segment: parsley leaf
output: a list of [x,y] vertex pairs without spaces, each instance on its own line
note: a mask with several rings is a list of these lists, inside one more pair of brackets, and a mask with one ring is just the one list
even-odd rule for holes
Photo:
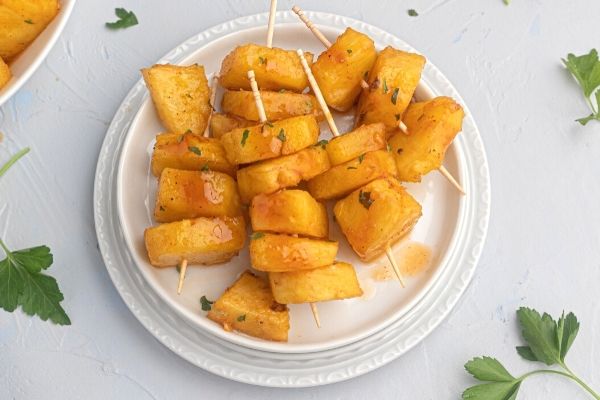
[[209,168],[208,164],[204,164],[201,168],[201,171],[204,172],[209,172],[210,170],[210,166]]
[[53,322],[60,325],[70,325],[71,321],[60,304],[64,298],[55,279],[40,272],[49,268],[53,261],[53,257],[48,246],[42,246],[11,252],[0,239],[0,246],[6,254],[6,258],[0,262],[0,307],[9,312],[14,311],[18,305],[27,315],[37,315],[45,321],[49,319]]
[[203,295],[200,299],[201,307],[203,311],[210,311],[212,307],[211,306],[214,302],[215,301],[210,301]]
[[23,21],[26,23],[29,24],[34,24],[34,23],[31,19],[27,19]]
[[409,9],[407,12],[409,16],[413,17],[417,17],[419,15],[417,11],[414,9]]
[[202,152],[201,151],[198,147],[194,146],[190,146],[189,148],[188,146],[188,150],[193,153],[199,156],[202,156]]
[[[593,48],[587,55],[577,56],[571,53],[567,55],[567,59],[562,59],[564,64],[577,81],[583,92],[583,94],[592,112],[589,116],[577,120],[580,124],[585,125],[592,120],[600,120],[600,62],[597,50]],[[591,98],[595,91],[596,104],[594,105]]]
[[348,49],[346,50],[348,54],[352,54],[352,49]]
[[365,155],[365,153],[364,153],[360,155],[359,155],[358,159],[359,163],[362,163],[364,159]]
[[251,240],[254,240],[259,239],[265,236],[266,235],[262,232],[253,232],[251,236]]
[[323,140],[318,141],[314,146],[319,146],[323,149],[325,149],[327,144],[328,144],[328,140],[323,139]]
[[238,315],[237,320],[238,322],[242,322],[246,320],[246,314],[244,314],[239,316]]
[[388,90],[387,82],[386,78],[384,78],[383,83],[383,93],[386,94],[387,94]]
[[391,100],[392,104],[396,105],[397,101],[397,99],[399,92],[399,88],[395,88],[392,95]]
[[520,386],[520,382],[493,382],[477,385],[469,388],[463,392],[462,399],[483,400],[515,400]]
[[241,143],[242,146],[245,146],[247,140],[250,132],[249,130],[245,129],[242,134],[242,138],[240,143]]
[[465,364],[465,369],[478,380],[493,382],[510,382],[516,379],[502,366],[502,364],[494,358],[484,356],[475,358]]
[[285,142],[286,141],[286,137],[285,132],[283,128],[282,127],[277,136],[277,137],[281,142]]
[[552,365],[560,361],[560,351],[558,347],[557,334],[557,326],[554,320],[547,314],[540,315],[537,311],[527,308],[522,307],[517,312],[517,316],[521,326],[523,337],[528,344],[532,352],[538,360],[548,365]]
[[138,24],[137,18],[133,11],[128,11],[123,8],[116,8],[115,11],[116,16],[120,19],[114,22],[108,22],[105,24],[107,28],[115,30],[118,29],[124,29]]
[[359,193],[359,202],[367,209],[369,209],[373,202],[375,201],[371,199],[371,192],[363,192],[362,189]]

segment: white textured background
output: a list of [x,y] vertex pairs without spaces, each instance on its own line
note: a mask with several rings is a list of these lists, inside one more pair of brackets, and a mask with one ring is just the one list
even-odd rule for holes
[[[514,374],[524,372],[531,366],[519,359],[513,347],[520,343],[514,311],[523,304],[557,315],[563,309],[574,311],[582,322],[581,332],[568,358],[570,366],[600,390],[600,122],[581,127],[572,121],[589,113],[579,91],[559,61],[569,52],[582,53],[599,46],[598,31],[600,4],[597,0],[514,0],[508,8],[499,0],[401,0],[387,1],[297,0],[303,8],[338,13],[360,19],[394,33],[424,53],[455,84],[475,116],[487,148],[492,178],[492,216],[487,242],[474,281],[449,318],[435,332],[406,355],[383,368],[352,381],[318,388],[297,390],[267,389],[226,381],[190,365],[159,344],[132,316],[111,284],[97,247],[92,212],[92,187],[97,157],[104,134],[118,105],[139,76],[138,70],[154,61],[188,37],[208,27],[239,16],[266,11],[268,1],[150,0],[80,0],[61,39],[37,73],[0,111],[0,130],[6,138],[0,144],[0,164],[20,148],[31,145],[32,151],[0,180],[0,237],[13,249],[48,243],[56,258],[50,271],[59,281],[73,326],[61,328],[22,315],[0,312],[0,399],[173,399],[177,398],[230,399],[455,399],[471,381],[461,366],[472,356],[483,354],[497,355]],[[535,377],[523,385],[521,399],[586,399],[584,393],[562,378]],[[135,10],[141,25],[119,32],[107,31],[102,24],[113,19],[115,6]],[[405,11],[414,7],[421,15],[411,19]],[[292,1],[279,0],[280,9],[291,7]]]

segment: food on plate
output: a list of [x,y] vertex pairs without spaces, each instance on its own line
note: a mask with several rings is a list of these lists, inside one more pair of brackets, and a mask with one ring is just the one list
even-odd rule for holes
[[378,150],[369,152],[350,161],[337,165],[308,181],[308,189],[312,196],[318,200],[329,200],[341,197],[362,186],[378,178],[397,175],[396,165],[392,154],[386,150]]
[[256,121],[251,121],[247,120],[237,117],[221,113],[213,113],[209,125],[210,133],[213,138],[219,139],[226,133],[234,129],[238,128],[251,126],[256,125]]
[[235,216],[242,215],[240,201],[235,181],[227,174],[214,171],[190,171],[165,168],[160,177],[154,212],[154,216],[157,222],[170,222],[183,219],[200,217],[223,216]]
[[8,66],[0,56],[0,88],[1,88],[11,79],[12,75],[9,67]]
[[[226,56],[221,65],[219,81],[222,86],[227,89],[237,89],[252,90],[246,73],[250,70],[254,71],[258,85],[261,90],[278,90],[282,89],[301,92],[308,86],[308,80],[300,63],[299,57],[294,50],[285,50],[277,48],[270,48],[253,44],[246,44],[235,48]],[[307,52],[306,57],[310,65],[313,56]]]
[[295,234],[317,238],[325,238],[328,234],[328,220],[326,208],[323,204],[315,200],[308,192],[301,190],[283,190],[270,194],[259,194],[252,199],[249,213],[253,230],[278,233]]
[[326,148],[332,165],[338,165],[356,158],[365,153],[386,148],[386,128],[384,124],[380,123],[372,123],[374,124],[363,125],[350,132],[334,138],[329,141]]
[[379,256],[385,252],[386,248],[410,232],[422,214],[422,210],[420,205],[395,178],[391,177],[373,181],[357,190],[335,204],[334,213],[337,222],[352,248],[363,261],[369,261]]
[[319,145],[315,145],[307,148],[294,154],[260,162],[237,170],[237,179],[239,192],[243,204],[249,204],[252,198],[257,195],[263,193],[267,194],[275,192],[281,189],[295,186],[304,180],[308,180],[328,170],[330,166],[328,155],[326,150]]
[[335,110],[344,112],[349,110],[354,104],[361,91],[361,81],[367,76],[375,61],[377,54],[373,41],[366,35],[348,27],[328,49],[323,52],[312,66],[312,71],[328,105]]
[[188,132],[202,135],[206,129],[211,111],[210,98],[211,93],[203,66],[199,65],[182,66],[157,64],[149,68],[142,69],[142,73],[159,117],[165,128],[171,133],[180,134]]
[[361,94],[356,111],[356,125],[383,122],[389,130],[394,130],[398,125],[412,97],[420,79],[426,60],[423,56],[398,50],[389,46],[380,52],[369,74],[367,81],[370,87]]
[[221,138],[229,162],[236,165],[245,164],[295,153],[317,142],[319,134],[319,126],[314,116],[306,115],[244,128],[238,128],[224,134]]
[[253,268],[261,271],[276,272],[291,271],[321,267],[333,264],[338,248],[338,242],[333,241],[304,238],[281,234],[273,234],[269,233],[255,232],[252,237],[250,243],[250,257]]
[[390,138],[389,142],[398,170],[398,177],[401,181],[414,182],[419,182],[422,176],[433,170],[441,167],[447,148],[462,129],[462,121],[465,115],[462,107],[449,97],[438,97],[428,101],[415,103],[409,106],[403,119],[408,129],[409,135],[399,132]]
[[235,177],[236,167],[227,160],[223,146],[218,139],[207,138],[191,133],[181,134],[163,133],[157,135],[151,162],[152,172],[155,176],[159,177],[165,168],[170,168],[183,170],[202,171],[216,171],[225,173]]
[[268,283],[263,279],[256,276],[249,271],[245,271],[232,286],[227,289],[220,298],[213,303],[208,314],[208,318],[222,325],[226,331],[235,330],[249,335],[267,340],[287,342],[289,327],[289,312],[287,306],[276,302],[274,298]]
[[163,224],[145,229],[144,237],[145,244],[150,262],[154,267],[173,267],[179,265],[184,259],[190,264],[202,264],[206,265],[222,263],[228,261],[243,248],[246,236],[246,230],[244,218],[240,216],[234,217],[204,217],[184,220]]
[[363,293],[359,283],[353,266],[347,263],[338,261],[331,265],[308,270],[304,270],[287,272],[269,272],[269,279],[270,285],[274,297],[277,302],[285,304],[311,303],[325,301],[338,300],[361,296]]
[[[267,118],[271,122],[302,115],[311,115],[319,120],[323,120],[323,114],[317,103],[316,99],[313,95],[298,93],[287,91],[268,91],[262,90],[260,93],[265,110]],[[226,90],[223,95],[221,106],[223,112],[246,120],[259,121],[259,117],[252,92],[243,90]]]
[[40,34],[59,12],[60,4],[59,0],[2,0],[0,3],[0,57],[8,62],[24,50]]

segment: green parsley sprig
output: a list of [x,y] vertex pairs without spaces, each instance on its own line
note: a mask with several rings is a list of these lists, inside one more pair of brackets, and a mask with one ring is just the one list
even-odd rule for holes
[[105,25],[107,28],[115,30],[118,29],[124,29],[138,24],[138,19],[133,11],[128,11],[123,8],[116,8],[115,13],[118,18],[118,20],[114,22],[106,22]]
[[[592,120],[600,121],[600,62],[597,50],[593,49],[586,55],[576,56],[573,54],[568,54],[566,59],[562,59],[564,64],[576,80],[581,88],[586,101],[592,112],[589,116],[575,120],[582,125],[585,125]],[[596,104],[594,105],[592,98],[595,93]]]
[[565,362],[565,358],[577,335],[579,328],[579,323],[573,313],[564,314],[556,321],[546,313],[542,315],[535,310],[527,308],[521,308],[516,312],[521,328],[523,338],[528,345],[516,347],[518,354],[526,360],[543,363],[549,366],[557,366],[561,369],[540,369],[529,372],[517,377],[512,376],[498,360],[486,356],[474,358],[465,364],[466,370],[476,379],[484,383],[466,389],[461,398],[475,400],[515,400],[522,383],[527,377],[538,374],[551,374],[564,376],[576,382],[594,398],[600,400],[600,395],[593,390],[570,370]]

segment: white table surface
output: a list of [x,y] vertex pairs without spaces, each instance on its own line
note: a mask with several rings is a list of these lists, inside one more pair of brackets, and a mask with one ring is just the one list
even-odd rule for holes
[[[64,305],[74,325],[61,328],[17,312],[10,314],[0,311],[0,399],[173,399],[177,398],[230,399],[456,399],[471,380],[461,366],[473,356],[487,354],[499,357],[514,374],[524,372],[532,366],[515,355],[514,346],[520,344],[514,311],[523,304],[557,315],[563,309],[575,311],[583,326],[567,361],[598,390],[600,386],[600,303],[598,299],[600,271],[600,122],[583,127],[572,121],[589,113],[580,92],[559,61],[569,52],[580,54],[598,45],[599,1],[514,0],[508,8],[499,0],[298,1],[303,8],[343,14],[371,23],[402,37],[433,61],[457,87],[476,118],[488,152],[492,182],[492,215],[487,242],[475,278],[456,308],[434,333],[401,358],[376,371],[344,383],[302,390],[268,389],[227,381],[188,364],[155,340],[129,312],[110,281],[97,246],[92,213],[92,189],[97,157],[105,132],[121,100],[140,75],[137,70],[152,63],[184,39],[208,27],[239,16],[266,11],[268,1],[150,0],[80,0],[61,39],[37,73],[0,111],[0,131],[5,134],[0,146],[0,162],[27,145],[33,150],[0,180],[0,237],[13,249],[48,243],[56,258],[50,273],[57,278],[66,298]],[[581,389],[560,378],[534,377],[523,386],[521,399],[586,399]],[[114,19],[113,8],[122,6],[135,11],[141,23],[137,27],[115,32],[105,29],[103,23]],[[292,1],[279,0],[279,9],[291,8]],[[406,15],[410,7],[420,12],[416,19]]]

